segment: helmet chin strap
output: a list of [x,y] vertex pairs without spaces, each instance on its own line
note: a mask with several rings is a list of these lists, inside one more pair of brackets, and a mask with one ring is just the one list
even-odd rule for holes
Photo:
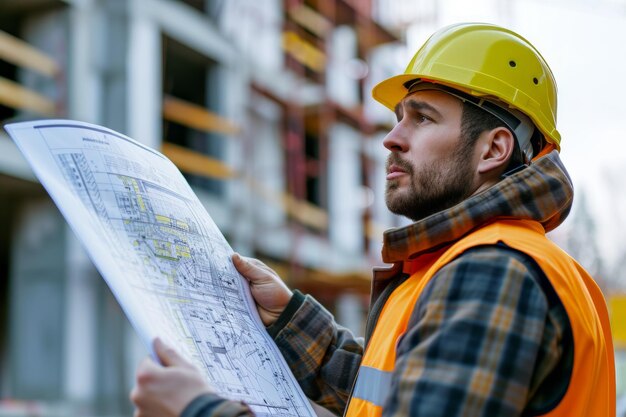
[[501,120],[513,134],[518,143],[526,162],[530,162],[533,156],[533,148],[531,140],[536,128],[531,119],[519,110],[508,107],[508,105],[498,100],[487,99],[473,96],[445,85],[444,85],[418,79],[412,81],[407,87],[409,93],[426,90],[436,90],[444,92],[457,98],[464,102],[472,104],[491,114]]

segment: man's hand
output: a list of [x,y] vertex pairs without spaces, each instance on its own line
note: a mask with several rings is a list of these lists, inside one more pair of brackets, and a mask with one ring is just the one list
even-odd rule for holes
[[130,396],[131,400],[136,406],[135,417],[178,417],[189,403],[198,396],[211,391],[199,370],[181,356],[173,349],[165,345],[158,337],[154,342],[154,348],[162,366],[147,358],[140,364],[136,373],[136,385]]
[[236,253],[232,257],[233,264],[242,276],[249,281],[251,292],[256,302],[259,314],[263,324],[267,327],[274,323],[278,318],[289,302],[293,294],[291,291],[274,271],[258,259],[243,257]]

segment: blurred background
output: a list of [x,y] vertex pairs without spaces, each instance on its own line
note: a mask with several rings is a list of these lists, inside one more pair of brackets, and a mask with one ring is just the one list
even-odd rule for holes
[[[163,152],[179,167],[235,250],[262,259],[280,273],[291,286],[314,295],[335,313],[339,322],[362,334],[367,309],[371,266],[382,264],[380,253],[383,230],[407,223],[387,211],[384,202],[385,156],[382,139],[394,122],[393,115],[370,98],[369,91],[376,82],[402,71],[415,51],[437,27],[460,21],[483,21],[506,25],[524,36],[540,50],[554,71],[559,87],[559,128],[563,136],[562,155],[576,186],[575,206],[567,222],[550,236],[582,263],[597,278],[610,306],[618,366],[618,417],[626,415],[626,131],[623,120],[626,113],[626,0],[223,0],[0,0],[0,124],[14,119],[67,118],[107,125]],[[133,413],[128,398],[136,365],[147,353],[81,246],[11,140],[0,129],[0,416],[128,416]]]

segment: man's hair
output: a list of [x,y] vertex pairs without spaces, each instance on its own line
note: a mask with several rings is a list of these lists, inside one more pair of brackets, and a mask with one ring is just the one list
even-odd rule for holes
[[[467,102],[463,102],[462,116],[461,121],[461,136],[464,146],[464,150],[468,152],[472,150],[481,133],[485,131],[494,129],[498,127],[504,127],[508,129],[505,123],[497,117],[473,104]],[[524,162],[521,150],[517,140],[514,140],[514,148],[507,167],[506,166],[505,173],[523,164]]]

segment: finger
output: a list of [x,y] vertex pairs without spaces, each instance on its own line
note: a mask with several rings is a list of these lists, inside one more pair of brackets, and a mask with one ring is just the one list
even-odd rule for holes
[[130,399],[133,404],[134,404],[136,409],[135,413],[139,413],[142,408],[143,405],[145,405],[145,395],[142,389],[139,388],[139,386],[135,386],[132,391],[130,395]]
[[130,401],[134,404],[137,404],[137,401],[139,401],[139,397],[140,395],[138,386],[135,386],[130,393],[129,397]]
[[145,358],[140,364],[137,369],[136,374],[137,386],[145,386],[151,383],[162,369],[162,367],[157,364],[150,358]]
[[240,255],[239,253],[234,253],[232,256],[233,263],[238,264],[236,265],[251,267],[249,266],[254,266],[254,262],[252,261],[258,261],[254,258],[252,258]]
[[161,362],[163,366],[167,367],[174,366],[182,366],[187,367],[191,366],[189,362],[180,355],[176,350],[169,346],[164,343],[161,339],[157,337],[154,341],[154,349],[157,356]]
[[280,279],[274,270],[261,261],[255,258],[244,257],[240,257],[241,261],[239,264],[235,265],[240,273],[252,284],[260,284],[272,282],[276,280],[280,281]]
[[246,262],[242,256],[240,254],[235,252],[231,257],[233,263],[236,268],[239,272],[241,272],[241,268],[246,266]]
[[255,266],[260,267],[264,267],[268,268],[266,264],[260,260],[256,258],[250,257],[243,257],[244,260]]
[[273,272],[273,270],[263,262],[256,258],[250,257],[241,256],[240,254],[236,253],[232,256],[234,264],[236,261],[240,265],[244,266],[246,265],[252,267],[260,268],[268,271],[269,272]]
[[158,368],[159,366],[154,361],[151,357],[145,357],[140,363],[137,369],[137,373],[146,372],[148,372]]
[[257,280],[263,278],[267,275],[267,271],[262,269],[261,267],[253,262],[253,258],[245,258],[238,254],[232,256],[233,263],[237,270],[247,279]]
[[271,268],[263,262],[259,260],[254,258],[250,258],[253,265],[261,270],[266,272],[268,274],[273,276],[277,276],[276,272]]

